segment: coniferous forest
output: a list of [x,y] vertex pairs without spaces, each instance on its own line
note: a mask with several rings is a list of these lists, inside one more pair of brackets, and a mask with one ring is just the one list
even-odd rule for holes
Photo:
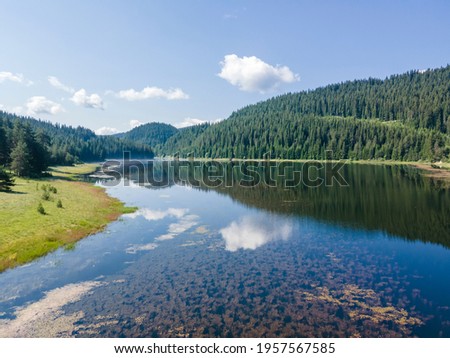
[[3,167],[7,167],[18,176],[33,177],[38,177],[51,165],[70,165],[81,162],[100,161],[110,158],[122,158],[124,149],[132,152],[133,157],[153,158],[153,153],[150,146],[110,136],[98,136],[90,130],[82,127],[75,128],[68,126],[53,124],[27,117],[22,117],[0,111],[0,176],[8,177]]
[[[235,112],[226,120],[213,125],[201,125],[180,130],[165,142],[154,146],[158,155],[172,155],[178,152],[180,156],[194,155],[198,157],[221,158],[249,158],[260,159],[267,156],[273,159],[326,159],[326,151],[331,151],[333,159],[376,159],[408,161],[426,160],[431,161],[448,160],[450,153],[450,66],[438,69],[423,71],[412,71],[402,75],[394,75],[384,80],[372,79],[352,81],[331,85],[314,90],[282,95],[244,108]],[[138,138],[136,131],[134,138]]]

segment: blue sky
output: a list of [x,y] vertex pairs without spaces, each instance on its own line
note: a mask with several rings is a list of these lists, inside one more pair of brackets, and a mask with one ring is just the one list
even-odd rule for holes
[[288,92],[304,90],[346,80],[371,77],[381,78],[413,69],[424,69],[444,66],[450,63],[450,1],[330,1],[313,0],[247,1],[182,0],[176,1],[113,1],[47,1],[0,0],[0,109],[64,124],[85,126],[101,133],[125,131],[138,124],[155,121],[170,123],[178,126],[226,118],[234,111],[246,105]]

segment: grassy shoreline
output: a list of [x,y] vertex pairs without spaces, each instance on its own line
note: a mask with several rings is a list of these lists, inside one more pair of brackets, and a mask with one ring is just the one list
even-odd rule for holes
[[[77,181],[77,177],[95,171],[97,164],[87,164],[73,167],[57,167],[51,169],[53,177],[42,179],[28,179],[16,178],[16,184],[12,193],[0,192],[0,246],[0,272],[29,262],[61,247],[70,247],[77,241],[87,236],[103,230],[108,223],[115,220],[124,213],[132,212],[137,208],[128,208],[120,201],[107,195],[104,189],[88,183]],[[50,185],[56,188],[56,193],[51,192],[49,200],[43,200],[43,185]],[[44,208],[46,215],[41,214],[36,210],[40,202]],[[63,208],[58,208],[56,203],[60,200]]]
[[[0,272],[29,262],[61,247],[70,248],[73,244],[89,235],[102,231],[107,224],[118,219],[122,214],[133,212],[137,208],[128,208],[120,201],[107,195],[104,189],[85,182],[79,181],[80,176],[92,173],[98,168],[98,164],[84,164],[72,167],[59,167],[51,168],[52,177],[41,179],[28,179],[16,178],[16,184],[12,193],[0,192],[0,268]],[[440,163],[439,167],[432,163],[371,160],[358,161],[344,160],[348,164],[362,165],[366,164],[375,165],[408,165],[413,166],[423,171],[425,176],[450,181],[450,163]],[[56,188],[57,193],[50,193],[49,201],[43,199],[42,185],[51,185]],[[275,162],[306,162],[310,160],[271,160]],[[44,208],[46,215],[38,213],[37,208],[40,202]],[[59,199],[62,203],[62,208],[56,207]],[[229,159],[214,159],[218,161],[229,161]],[[244,159],[232,159],[237,162]],[[317,162],[326,162],[322,160],[313,160]],[[195,160],[211,160],[206,158],[200,159]]]

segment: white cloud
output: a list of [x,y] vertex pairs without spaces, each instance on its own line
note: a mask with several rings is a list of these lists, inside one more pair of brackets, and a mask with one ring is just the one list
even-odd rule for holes
[[115,128],[111,127],[102,127],[96,130],[95,129],[95,134],[100,135],[110,135],[114,134],[119,133],[119,130]]
[[34,96],[29,98],[26,104],[27,114],[31,115],[42,114],[51,114],[53,115],[64,111],[63,107],[58,103],[52,101],[43,96]]
[[13,73],[5,71],[1,71],[0,74],[0,83],[1,83],[5,81],[10,81],[18,83],[22,83],[28,86],[34,85],[33,84],[33,82],[24,78],[23,74],[17,73]]
[[137,91],[134,89],[122,90],[118,92],[117,96],[122,99],[130,101],[142,100],[156,98],[163,98],[169,100],[174,100],[187,99],[190,97],[179,88],[164,90],[160,88],[156,87],[145,87],[142,91]]
[[48,81],[52,86],[65,92],[69,93],[73,95],[70,99],[72,102],[79,106],[83,106],[89,108],[104,109],[103,99],[96,93],[88,95],[85,89],[81,89],[77,91],[74,88],[64,84],[55,76],[49,76]]
[[26,114],[26,111],[23,110],[25,109],[21,106],[10,107],[2,104],[0,104],[0,110],[3,111],[16,114]]
[[226,119],[224,118],[218,118],[209,122],[212,124],[215,124],[220,122]]
[[76,105],[83,106],[87,108],[105,109],[104,108],[103,101],[99,95],[94,93],[95,94],[88,95],[85,89],[81,89],[76,92],[72,95],[71,101],[75,103]]
[[24,78],[22,74],[14,74],[10,72],[2,71],[4,72],[0,72],[0,83],[5,81],[8,80],[13,82],[22,83],[24,79]]
[[235,14],[233,14],[227,13],[223,15],[223,19],[228,20],[234,20],[238,19],[238,16]]
[[65,92],[73,94],[75,91],[75,89],[64,84],[60,82],[58,78],[54,76],[49,76],[48,78],[48,82],[54,87],[61,90],[65,91]]
[[224,56],[224,60],[220,63],[222,67],[221,71],[218,76],[244,91],[265,93],[276,88],[283,83],[291,83],[299,81],[299,76],[291,71],[287,66],[271,65],[254,56],[248,57],[245,56],[241,58],[234,54]]
[[182,122],[175,124],[175,127],[180,128],[182,128],[195,125],[206,123],[208,121],[204,120],[195,118],[186,117]]
[[238,221],[234,221],[229,225],[219,231],[224,239],[225,240],[226,250],[234,252],[240,249],[249,249],[253,250],[272,241],[281,240],[288,240],[293,231],[293,226],[290,221],[280,222],[280,220],[273,220],[269,217],[251,217],[247,216]]
[[130,123],[130,126],[132,129],[144,124],[145,123],[138,120],[130,120],[129,125]]
[[225,119],[221,118],[218,118],[212,121],[204,120],[196,118],[187,117],[182,121],[173,125],[177,128],[183,128],[195,125],[206,123],[208,122],[212,124],[217,123]]

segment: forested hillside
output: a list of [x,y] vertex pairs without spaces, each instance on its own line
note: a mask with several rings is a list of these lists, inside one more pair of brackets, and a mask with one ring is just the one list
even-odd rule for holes
[[115,134],[116,137],[132,141],[137,142],[151,146],[152,148],[165,143],[171,136],[175,135],[179,131],[175,127],[169,124],[153,122],[141,125],[125,133]]
[[[198,150],[193,150],[194,146],[197,146],[196,141],[200,139],[204,131],[208,129],[211,125],[209,123],[205,123],[179,129],[176,134],[172,136],[163,144],[154,147],[156,153],[160,154],[171,155],[175,154],[179,151],[182,156],[187,156],[191,151],[197,153],[203,152],[197,148]],[[187,150],[183,149],[190,148]]]
[[279,96],[257,104],[248,106],[234,113],[225,121],[206,127],[192,127],[187,131],[177,133],[158,149],[159,154],[171,155],[178,152],[183,157],[190,153],[200,157],[212,157],[263,158],[267,153],[271,158],[294,159],[324,159],[326,151],[331,150],[334,159],[378,159],[414,161],[419,160],[448,160],[450,152],[450,66],[436,70],[412,71],[405,74],[392,76],[384,80],[371,79],[345,82],[313,90]]
[[154,156],[150,146],[143,144],[137,144],[130,141],[108,136],[98,136],[90,130],[82,127],[73,128],[69,126],[57,125],[27,117],[22,117],[0,111],[0,167],[7,166],[20,176],[39,176],[49,165],[62,164],[66,165],[82,161],[99,161],[109,158],[122,158],[124,149],[131,151],[133,157],[141,157],[150,158]]

